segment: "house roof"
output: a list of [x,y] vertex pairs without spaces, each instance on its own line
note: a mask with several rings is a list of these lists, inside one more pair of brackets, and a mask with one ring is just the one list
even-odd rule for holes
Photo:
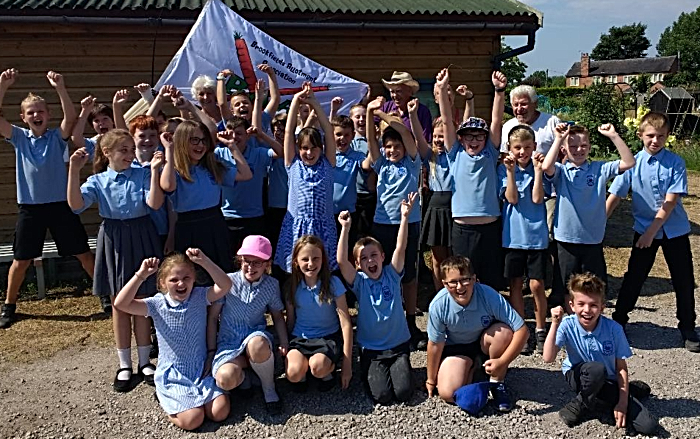
[[666,87],[658,90],[657,93],[662,93],[671,99],[693,99],[692,95],[689,94],[684,88],[678,87]]
[[[678,58],[675,56],[627,59],[616,60],[590,61],[589,76],[615,75],[650,73],[666,73],[670,72],[674,63]],[[581,62],[575,62],[566,74],[567,77],[581,76]]]
[[[337,0],[221,0],[228,6],[235,10],[262,12],[336,13],[359,14],[377,14],[474,15],[523,17],[536,18],[541,27],[542,17],[541,12],[516,0]],[[125,11],[142,10],[194,11],[202,8],[207,0],[0,0],[0,9],[11,9],[34,13],[41,11],[60,11],[64,13],[81,10]]]

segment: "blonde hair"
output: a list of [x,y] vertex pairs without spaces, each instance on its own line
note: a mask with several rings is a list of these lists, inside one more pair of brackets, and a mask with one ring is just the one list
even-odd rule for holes
[[224,175],[227,171],[226,165],[219,161],[213,152],[215,144],[209,129],[202,122],[187,120],[179,124],[173,136],[174,150],[174,167],[183,179],[189,182],[193,182],[190,172],[190,167],[192,163],[189,156],[189,139],[193,136],[197,129],[201,130],[204,139],[206,150],[202,158],[197,165],[204,167],[214,178],[219,185],[223,181]]
[[665,129],[668,133],[670,130],[670,122],[666,114],[658,112],[648,112],[641,120],[637,131],[640,136],[649,125],[657,130]]
[[359,254],[362,248],[370,245],[374,245],[378,247],[379,251],[383,253],[383,248],[380,242],[376,239],[367,235],[366,237],[360,238],[356,243],[353,248],[352,254],[354,259],[355,265],[357,265],[359,257]]
[[333,301],[334,296],[330,286],[330,278],[331,276],[328,257],[322,240],[316,236],[312,235],[304,235],[297,240],[294,247],[292,255],[292,271],[287,293],[289,303],[295,306],[295,293],[297,288],[303,280],[304,276],[297,261],[298,255],[306,245],[310,245],[320,249],[322,253],[322,262],[318,277],[320,284],[319,298],[321,302],[329,303]]
[[164,258],[159,267],[157,275],[157,287],[161,290],[165,290],[165,282],[167,277],[175,266],[180,265],[186,265],[192,270],[193,274],[196,274],[195,265],[185,254],[177,252],[172,252]]
[[581,293],[587,296],[598,298],[601,302],[605,302],[605,282],[590,272],[574,274],[568,280],[567,287],[570,293]]
[[[438,150],[435,145],[433,141],[431,145],[432,150],[432,154],[429,163],[430,175],[435,178],[436,172],[436,168],[437,158],[439,154]],[[433,121],[432,127],[434,132],[436,128],[444,127],[445,125],[441,117],[436,117]]]
[[26,107],[31,104],[36,103],[40,103],[44,104],[45,107],[48,112],[48,106],[44,98],[40,96],[30,92],[22,101],[20,106],[21,108],[21,112],[24,113]]
[[117,147],[128,138],[133,144],[133,139],[129,131],[122,129],[114,129],[100,136],[96,143],[95,154],[93,161],[93,171],[95,174],[103,172],[107,170],[109,164],[109,160],[105,153],[110,152]]
[[511,129],[508,135],[508,141],[509,147],[512,142],[518,141],[522,142],[527,141],[535,141],[535,134],[532,128],[528,125],[520,124]]

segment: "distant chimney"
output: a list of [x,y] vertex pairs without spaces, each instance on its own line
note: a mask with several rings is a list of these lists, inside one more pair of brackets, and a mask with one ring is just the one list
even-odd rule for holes
[[590,62],[588,53],[582,53],[581,56],[580,75],[582,78],[587,77],[589,76]]

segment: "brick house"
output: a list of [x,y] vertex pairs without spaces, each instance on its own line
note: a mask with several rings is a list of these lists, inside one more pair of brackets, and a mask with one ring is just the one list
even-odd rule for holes
[[666,75],[678,72],[679,61],[677,56],[655,57],[630,59],[591,61],[588,53],[582,53],[580,62],[575,62],[566,74],[566,87],[584,87],[600,83],[618,84],[622,91],[630,88],[629,83],[633,78],[641,74],[649,74],[652,84],[662,81]]

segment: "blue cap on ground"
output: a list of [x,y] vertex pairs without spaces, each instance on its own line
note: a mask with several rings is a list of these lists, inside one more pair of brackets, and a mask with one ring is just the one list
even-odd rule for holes
[[483,408],[487,404],[488,396],[489,382],[479,382],[466,385],[456,390],[454,396],[454,400],[457,405],[471,415],[476,416]]

